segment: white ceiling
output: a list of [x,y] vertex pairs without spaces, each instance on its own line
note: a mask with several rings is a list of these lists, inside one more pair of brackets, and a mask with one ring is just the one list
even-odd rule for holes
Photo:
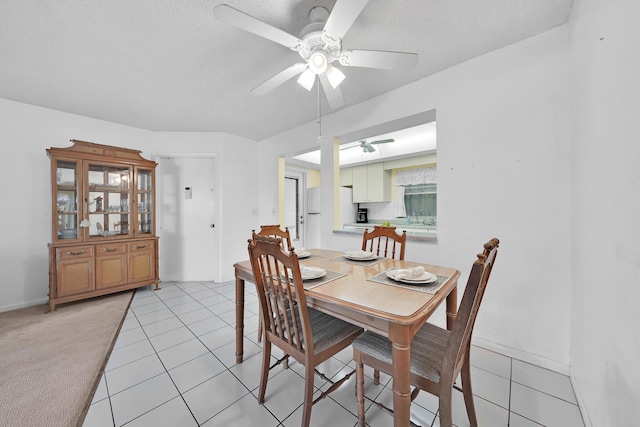
[[[213,8],[222,0],[1,0],[0,9],[0,98],[12,100],[155,131],[220,131],[260,140],[317,118],[317,93],[308,92],[292,80],[264,96],[254,96],[248,91],[300,59],[298,54],[280,45],[218,21],[213,14]],[[419,53],[419,65],[408,71],[393,71],[343,67],[346,78],[341,87],[347,107],[473,58],[553,28],[568,21],[573,0],[371,0],[342,40],[344,49],[387,50]],[[308,11],[317,4],[332,10],[335,0],[225,0],[232,6],[296,36],[308,20]],[[323,113],[330,110],[323,97]]]
[[[393,159],[416,155],[420,153],[435,153],[437,148],[436,121],[427,123],[365,138],[369,142],[380,140],[393,139],[391,143],[373,145],[375,152],[364,152],[361,148],[358,140],[348,142],[340,145],[339,166],[347,166],[378,161],[385,159]],[[321,161],[320,149],[292,157],[287,161],[295,165],[297,160],[299,165],[308,166],[314,168],[319,168]]]

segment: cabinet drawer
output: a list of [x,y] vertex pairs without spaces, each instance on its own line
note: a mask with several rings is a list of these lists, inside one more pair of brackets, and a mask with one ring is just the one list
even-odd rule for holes
[[122,242],[123,243],[112,243],[102,244],[96,245],[96,257],[100,257],[124,254],[126,253],[126,243]]
[[131,242],[127,243],[129,253],[147,251],[153,251],[155,247],[155,241],[151,240],[143,240],[145,241],[141,241]]
[[82,258],[92,258],[94,255],[94,246],[75,246],[73,247],[62,247],[56,249],[56,256],[57,260],[73,259]]

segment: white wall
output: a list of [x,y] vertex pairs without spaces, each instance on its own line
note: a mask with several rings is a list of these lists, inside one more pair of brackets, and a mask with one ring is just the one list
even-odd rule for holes
[[591,426],[637,426],[640,419],[640,342],[638,330],[640,323],[640,201],[640,150],[638,120],[640,116],[640,29],[640,4],[635,0],[575,0],[570,24],[573,158],[572,179],[574,287],[572,297],[571,368],[574,381]]
[[2,274],[0,285],[0,312],[48,301],[48,251],[47,244],[51,242],[50,162],[45,150],[50,147],[71,147],[70,139],[88,140],[109,145],[128,146],[134,148],[150,140],[152,135],[147,131],[47,109],[0,99],[0,115],[2,122],[0,129],[0,138],[2,149],[2,166],[0,170],[0,199],[3,203],[0,216],[3,231],[0,243],[0,270]]
[[[424,111],[436,109],[438,129],[438,229],[438,244],[409,242],[406,259],[445,264],[460,269],[463,275],[460,285],[464,286],[471,265],[484,242],[493,237],[501,238],[501,251],[478,319],[474,341],[568,374],[571,285],[570,149],[568,103],[568,28],[564,26],[452,68],[366,102],[323,118],[323,135],[339,135]],[[314,146],[317,129],[313,122],[269,139],[261,148],[261,158],[265,159],[265,171],[272,167],[275,157]],[[323,222],[323,236],[332,247],[359,246],[359,239],[331,235],[332,221]],[[323,206],[332,213],[330,171],[323,158],[322,182]],[[261,205],[273,203],[278,180],[272,175],[269,180],[261,180]],[[323,149],[332,142],[330,137],[324,137]]]
[[48,255],[47,244],[51,242],[50,163],[45,150],[51,146],[60,147],[71,146],[70,139],[78,139],[104,144],[139,149],[147,159],[161,153],[218,153],[220,161],[221,199],[221,272],[223,280],[233,279],[232,263],[246,258],[246,241],[252,228],[258,225],[257,216],[251,216],[252,208],[257,206],[257,172],[255,150],[255,142],[229,135],[213,133],[157,133],[47,109],[0,99],[0,116],[2,120],[0,135],[3,162],[0,171],[0,198],[3,202],[0,217],[3,232],[0,242],[0,269],[2,276],[0,283],[0,312],[45,302],[48,294]]

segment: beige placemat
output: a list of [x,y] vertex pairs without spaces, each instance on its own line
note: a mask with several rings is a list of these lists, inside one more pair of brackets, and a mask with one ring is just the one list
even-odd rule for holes
[[412,285],[396,281],[387,277],[386,272],[395,269],[390,269],[375,276],[369,277],[367,280],[378,283],[394,286],[417,291],[430,294],[434,294],[444,286],[450,278],[450,276],[444,276],[436,275],[437,279],[436,281],[430,284],[420,284]]
[[305,290],[309,290],[324,284],[342,277],[347,275],[346,274],[332,271],[326,270],[326,275],[317,279],[313,279],[304,281],[303,283]]
[[363,261],[348,259],[344,255],[334,258],[331,259],[334,260],[351,264],[359,265],[368,267],[373,265],[381,261],[387,259],[384,257],[377,257],[370,260],[361,260]]

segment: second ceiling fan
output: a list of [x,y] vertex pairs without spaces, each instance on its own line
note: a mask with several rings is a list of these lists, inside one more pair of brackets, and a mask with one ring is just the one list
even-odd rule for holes
[[340,149],[343,150],[354,148],[362,148],[363,152],[368,153],[372,153],[376,151],[372,145],[382,144],[394,142],[394,139],[389,139],[377,140],[369,142],[365,139],[359,141],[359,145],[354,145]]
[[366,5],[369,0],[337,0],[330,14],[325,8],[319,6],[312,8],[309,15],[311,22],[303,28],[299,38],[246,14],[226,4],[220,4],[214,8],[214,15],[222,21],[285,46],[299,53],[304,62],[295,63],[250,91],[255,94],[263,95],[298,75],[298,83],[310,91],[318,77],[331,108],[340,108],[344,101],[339,85],[345,77],[339,69],[331,64],[337,61],[340,65],[392,70],[397,69],[409,69],[418,63],[418,55],[413,53],[367,50],[342,50],[342,39]]

